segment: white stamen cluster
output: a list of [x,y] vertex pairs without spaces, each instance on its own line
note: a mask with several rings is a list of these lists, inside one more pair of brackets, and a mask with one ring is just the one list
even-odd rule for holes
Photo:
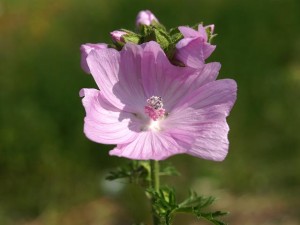
[[153,96],[148,99],[147,100],[148,105],[156,110],[162,108],[163,108],[163,106],[162,97],[157,96]]
[[148,99],[147,100],[147,104],[144,108],[145,112],[151,119],[155,121],[161,118],[165,115],[165,110],[163,107],[162,97],[157,96],[153,96]]

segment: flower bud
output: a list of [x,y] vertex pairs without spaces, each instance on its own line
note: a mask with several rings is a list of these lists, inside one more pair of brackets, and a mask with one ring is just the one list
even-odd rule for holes
[[145,25],[149,26],[150,25],[154,22],[158,22],[158,20],[153,13],[149,10],[143,10],[145,11],[140,11],[137,16],[136,21],[136,26],[139,27],[141,25]]
[[123,35],[127,34],[126,32],[118,30],[116,30],[110,33],[110,34],[113,41],[114,42],[118,42],[116,43],[120,42],[124,43],[125,42],[123,36]]

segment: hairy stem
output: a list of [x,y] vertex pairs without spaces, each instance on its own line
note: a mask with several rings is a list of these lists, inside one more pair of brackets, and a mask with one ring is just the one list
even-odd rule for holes
[[[160,187],[159,174],[159,161],[157,161],[151,160],[150,163],[151,174],[150,187],[154,189],[157,193],[158,192]],[[154,203],[155,199],[152,198],[152,209],[153,225],[160,225],[160,222],[158,217],[155,211],[154,207]]]

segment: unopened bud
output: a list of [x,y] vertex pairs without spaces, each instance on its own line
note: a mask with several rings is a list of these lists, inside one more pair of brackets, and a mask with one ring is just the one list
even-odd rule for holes
[[141,25],[146,25],[148,26],[152,24],[153,22],[157,22],[158,24],[158,20],[153,13],[149,10],[143,10],[145,11],[140,11],[137,16],[136,21],[136,26],[139,27]]
[[113,41],[118,43],[120,42],[124,43],[124,40],[123,35],[126,35],[127,33],[123,31],[117,30],[114,31],[110,33],[110,34]]

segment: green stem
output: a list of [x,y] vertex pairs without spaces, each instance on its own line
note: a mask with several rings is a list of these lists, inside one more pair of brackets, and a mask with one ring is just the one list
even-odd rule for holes
[[[157,193],[158,192],[160,187],[159,174],[159,161],[150,160],[150,170],[151,174],[150,187],[154,189]],[[154,205],[154,201],[156,200],[152,198],[152,209],[153,225],[160,225],[160,223],[159,218],[155,212]]]
[[159,161],[150,160],[152,161],[150,161],[151,175],[151,186],[155,191],[159,191],[160,186],[159,175]]

